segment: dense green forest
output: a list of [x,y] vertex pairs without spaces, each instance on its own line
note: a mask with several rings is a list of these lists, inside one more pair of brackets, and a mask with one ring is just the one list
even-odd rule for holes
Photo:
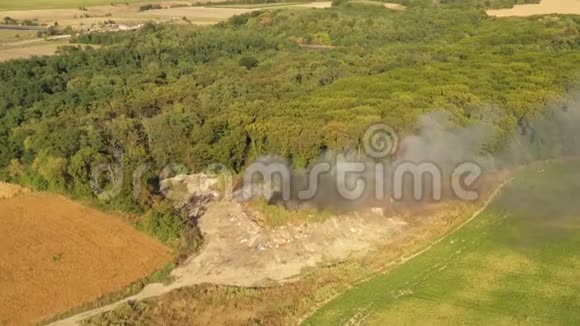
[[169,163],[181,164],[191,171],[199,171],[214,163],[222,163],[237,173],[262,154],[276,154],[289,159],[297,166],[304,166],[320,155],[322,149],[357,148],[364,131],[371,123],[384,122],[401,132],[413,129],[417,116],[427,112],[441,110],[451,112],[459,123],[465,124],[479,117],[473,112],[498,111],[502,114],[497,126],[497,143],[490,144],[489,151],[499,150],[501,139],[515,127],[519,117],[538,113],[548,104],[566,101],[562,95],[575,85],[580,71],[580,16],[553,16],[501,19],[488,18],[478,1],[434,4],[430,1],[407,1],[408,10],[394,11],[360,4],[344,3],[329,9],[264,11],[237,16],[224,23],[209,27],[179,26],[150,24],[138,31],[79,35],[72,42],[87,44],[82,48],[65,46],[57,56],[11,61],[0,65],[0,178],[29,185],[37,189],[64,192],[74,197],[95,198],[90,183],[92,169],[100,164],[121,160],[126,176],[146,162],[150,167],[140,181],[145,185],[137,197],[132,195],[132,178],[124,177],[121,195],[109,199],[106,205],[115,209],[137,212],[147,211],[157,200],[156,175]]

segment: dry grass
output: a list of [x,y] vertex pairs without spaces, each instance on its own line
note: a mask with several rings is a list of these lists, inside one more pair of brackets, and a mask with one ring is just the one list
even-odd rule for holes
[[394,3],[385,3],[384,6],[385,8],[393,10],[405,10],[406,8],[405,6],[400,4]]
[[378,1],[366,0],[353,0],[350,2],[357,4],[374,5],[383,7],[388,9],[400,11],[400,10],[404,10],[407,8],[406,7],[400,4],[394,3],[386,3]]
[[105,5],[83,8],[87,10],[79,10],[78,4],[73,6],[54,9],[39,9],[0,11],[0,17],[4,17],[8,16],[17,20],[32,19],[37,19],[40,24],[45,24],[50,26],[57,22],[60,27],[70,26],[76,29],[85,29],[96,26],[110,20],[123,24],[137,24],[153,20],[162,21],[166,21],[170,20],[174,17],[179,18],[186,17],[190,19],[193,23],[197,23],[196,18],[200,18],[199,23],[203,24],[207,22],[209,17],[213,22],[217,22],[247,11],[227,9],[222,9],[198,7],[188,7],[170,8],[171,6],[180,5],[189,5],[191,2],[176,1],[172,2],[161,2],[165,9],[145,11],[141,12],[138,8],[143,4],[141,3],[114,6],[110,5]]
[[167,9],[151,10],[138,13],[136,17],[146,20],[163,20],[186,17],[194,22],[201,20],[202,22],[208,20],[216,22],[227,19],[227,18],[252,11],[251,9],[228,8],[198,7],[185,7],[181,8],[171,8]]
[[6,61],[14,59],[22,59],[29,58],[35,56],[54,55],[57,50],[60,46],[66,45],[70,45],[67,40],[51,41],[47,41],[40,39],[30,43],[26,43],[21,45],[13,46],[0,47],[0,62]]
[[[163,9],[140,11],[139,7],[144,3],[135,3],[128,5],[121,5],[117,6],[107,5],[88,7],[84,10],[79,10],[78,5],[53,9],[39,9],[0,11],[0,17],[8,16],[17,20],[32,19],[37,19],[40,24],[52,25],[57,21],[60,27],[71,26],[76,29],[96,26],[110,20],[124,24],[137,24],[149,21],[169,21],[185,17],[195,24],[216,23],[237,15],[260,9],[273,8],[327,8],[331,6],[331,2],[293,3],[286,3],[255,5],[230,5],[205,7],[195,6],[182,6],[193,4],[199,1],[172,1],[170,2],[161,2]],[[177,5],[181,7],[171,8]],[[221,2],[217,0],[211,2]]]
[[138,232],[119,218],[88,208],[57,195],[45,193],[31,193],[0,200],[0,269],[2,273],[0,280],[0,324],[25,324],[34,323],[100,297],[110,292],[119,291],[132,282],[152,273],[172,260],[171,251],[143,234]]
[[37,38],[37,31],[18,30],[0,30],[0,45],[7,43],[16,42],[24,40],[34,39]]

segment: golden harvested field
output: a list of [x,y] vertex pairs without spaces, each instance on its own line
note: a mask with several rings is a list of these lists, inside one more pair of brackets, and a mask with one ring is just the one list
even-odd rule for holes
[[0,47],[0,62],[1,62],[13,59],[22,59],[29,58],[33,56],[53,55],[57,51],[58,47],[69,44],[68,40],[52,41],[47,41],[40,39],[34,40],[19,42]]
[[[292,7],[299,8],[327,8],[331,6],[331,2],[293,3],[280,4],[215,6],[185,6],[196,2],[171,1],[173,2],[161,2],[163,9],[139,11],[139,7],[144,3],[137,3],[126,5],[105,5],[85,8],[81,11],[76,7],[52,9],[10,10],[0,11],[0,17],[10,17],[17,20],[36,19],[40,24],[53,25],[56,21],[60,27],[70,26],[76,29],[86,30],[98,26],[104,22],[111,20],[119,24],[134,25],[149,21],[161,21],[180,20],[185,17],[195,24],[217,23],[233,16],[264,8]],[[220,0],[206,2],[221,2]]]
[[580,0],[543,0],[538,4],[515,5],[512,9],[487,10],[487,14],[491,16],[501,17],[518,16],[527,16],[551,14],[580,14]]
[[[40,24],[53,25],[56,21],[60,27],[70,26],[76,29],[89,29],[93,27],[97,27],[104,22],[112,20],[120,24],[127,24],[132,25],[154,20],[165,21],[170,20],[174,17],[181,19],[184,16],[189,18],[194,23],[198,22],[194,19],[198,16],[202,18],[200,22],[202,24],[208,19],[203,19],[209,16],[213,22],[217,22],[246,11],[219,10],[202,7],[184,7],[170,8],[171,6],[182,5],[190,5],[190,2],[161,2],[165,9],[145,11],[139,11],[139,7],[144,3],[138,3],[127,5],[104,5],[84,8],[81,10],[76,6],[72,6],[68,8],[48,9],[12,10],[8,10],[0,11],[0,17],[10,17],[17,20],[36,19]],[[213,13],[208,15],[208,9]]]
[[[0,11],[0,17],[10,17],[20,21],[28,19],[35,20],[40,24],[47,26],[52,26],[56,24],[61,27],[69,26],[78,31],[88,31],[103,30],[105,22],[113,22],[118,25],[135,26],[142,23],[154,21],[159,22],[175,21],[183,23],[184,18],[189,23],[200,25],[214,24],[234,16],[261,9],[259,5],[217,6],[188,6],[197,1],[167,1],[161,3],[163,9],[140,11],[139,7],[144,3],[131,3],[127,5],[107,5],[87,7],[82,10],[76,7],[49,9],[39,9],[35,8],[28,10],[10,10]],[[53,55],[60,46],[68,44],[66,39],[47,41],[35,38],[37,31],[26,31],[0,30],[0,62],[20,58],[28,58],[34,56]],[[297,9],[312,8],[327,8],[331,6],[331,2],[314,2],[306,3],[265,4],[263,9],[271,8],[293,8]],[[220,0],[206,2],[220,2]]]
[[[71,8],[106,5],[122,6],[127,4],[140,3],[148,3],[151,1],[143,0],[37,0],[15,1],[7,0],[0,2],[0,10],[17,10],[40,9],[63,8]],[[180,1],[178,2],[194,3],[198,1],[192,0],[190,1]],[[170,3],[176,1],[161,1],[161,3]]]
[[0,184],[0,191],[10,198],[0,199],[0,290],[0,325],[15,325],[32,324],[85,303],[90,302],[108,293],[120,290],[131,283],[153,272],[171,261],[172,255],[169,249],[115,217],[84,206],[58,195],[47,193],[23,193],[4,184]]
[[182,17],[186,17],[194,22],[205,22],[203,21],[218,22],[234,16],[252,11],[252,9],[226,8],[196,7],[182,7],[180,8],[172,8],[146,11],[138,13],[137,17],[143,20],[165,20],[174,18],[181,19]]
[[46,41],[42,39],[24,41],[21,43],[0,47],[0,62],[1,62],[13,59],[22,59],[29,58],[33,56],[53,55],[57,51],[58,47],[65,45],[71,45],[68,40]]

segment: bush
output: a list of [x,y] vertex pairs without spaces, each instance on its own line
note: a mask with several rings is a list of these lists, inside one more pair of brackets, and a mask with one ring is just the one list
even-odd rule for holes
[[248,69],[250,69],[258,65],[258,61],[255,57],[251,56],[245,56],[241,58],[239,62],[240,66],[243,66],[247,68]]
[[7,16],[5,17],[4,18],[3,23],[7,25],[17,25],[18,23],[18,21],[17,20]]
[[139,7],[139,11],[146,11],[151,10],[162,9],[161,5],[157,4],[148,4]]
[[162,242],[175,249],[177,260],[180,261],[185,259],[200,248],[203,241],[202,236],[195,222],[184,212],[175,208],[168,203],[162,203],[153,207],[138,224],[139,228],[158,239]]
[[314,34],[312,38],[312,43],[318,45],[331,45],[331,39],[329,34],[324,32],[320,32],[315,34]]
[[149,234],[157,238],[164,243],[174,247],[178,244],[182,231],[188,227],[190,223],[186,215],[182,213],[172,207],[168,204],[161,204],[151,209],[146,215],[141,224],[142,229]]

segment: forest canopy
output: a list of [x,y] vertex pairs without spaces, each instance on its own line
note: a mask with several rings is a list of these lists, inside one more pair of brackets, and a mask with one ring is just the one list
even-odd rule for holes
[[150,167],[140,181],[145,185],[137,196],[132,195],[132,178],[123,179],[121,196],[109,199],[108,205],[117,209],[140,212],[146,211],[155,203],[158,172],[169,163],[185,166],[191,171],[201,171],[216,162],[238,172],[261,155],[272,154],[287,158],[297,166],[304,166],[319,157],[323,149],[358,148],[365,129],[372,123],[383,122],[400,132],[411,131],[418,116],[430,111],[448,111],[462,125],[479,118],[475,112],[498,111],[502,114],[496,127],[497,142],[489,146],[490,151],[500,150],[501,139],[513,129],[521,116],[539,113],[547,104],[565,102],[564,94],[575,85],[580,71],[579,17],[556,15],[526,18],[497,19],[488,17],[480,6],[481,2],[446,1],[439,4],[417,0],[402,12],[346,2],[330,9],[261,11],[234,17],[228,21],[211,27],[192,27],[150,24],[138,31],[79,35],[73,42],[87,44],[82,47],[63,47],[57,56],[12,61],[0,64],[0,179],[26,184],[37,189],[63,192],[75,197],[94,198],[90,174],[96,165],[118,161],[123,171],[132,171],[146,163]]

